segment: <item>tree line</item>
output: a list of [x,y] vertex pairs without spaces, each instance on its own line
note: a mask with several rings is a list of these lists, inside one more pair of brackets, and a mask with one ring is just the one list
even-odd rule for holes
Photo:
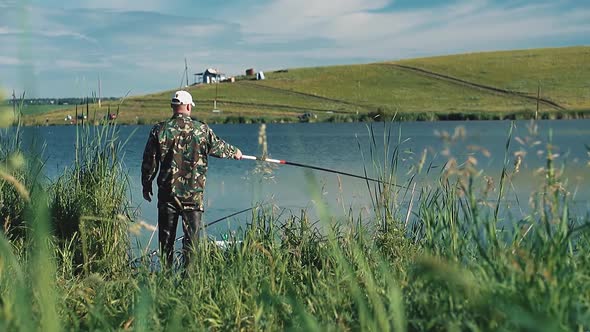
[[[21,104],[50,105],[71,105],[91,103],[98,103],[98,98],[87,97],[81,98],[75,98],[71,97],[69,98],[34,98],[16,99],[17,104]],[[117,100],[120,98],[112,97],[102,97],[100,101],[110,101]],[[12,105],[14,99],[6,99],[4,102],[5,104]]]

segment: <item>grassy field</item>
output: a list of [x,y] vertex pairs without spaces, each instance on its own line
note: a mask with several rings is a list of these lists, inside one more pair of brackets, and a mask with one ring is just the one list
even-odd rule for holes
[[478,53],[398,61],[398,63],[412,66],[474,82],[480,83],[514,91],[523,92],[533,96],[537,95],[538,88],[540,85],[542,95],[557,102],[569,109],[590,109],[590,47],[569,47],[552,49]]
[[[389,117],[398,112],[398,118],[413,120],[459,119],[530,118],[535,115],[536,105],[535,101],[473,88],[394,67],[385,62],[372,64],[292,69],[285,72],[267,73],[265,81],[254,81],[243,78],[232,84],[204,85],[187,88],[197,101],[197,117],[209,122],[280,121],[297,121],[297,116],[305,112],[312,112],[318,116],[318,121],[365,121],[377,114]],[[542,97],[554,101],[568,109],[564,112],[542,104],[540,109],[541,116],[555,118],[590,117],[590,47],[567,48],[481,53],[398,61],[394,63],[416,67],[476,83],[524,93],[535,97],[540,84]],[[93,120],[104,118],[110,107],[112,113],[119,107],[119,123],[153,123],[169,116],[170,91],[128,98],[121,102],[106,102],[100,110],[94,105],[90,105],[89,118]],[[74,114],[73,108],[25,117],[26,124],[44,124],[46,117],[51,124],[63,124],[66,114]],[[217,97],[219,113],[213,113],[213,102]]]
[[449,83],[433,80],[385,66],[373,65],[360,65],[319,68],[311,68],[292,70],[286,73],[269,74],[269,79],[259,84],[331,98],[344,100],[362,106],[367,111],[380,108],[389,113],[398,112],[471,112],[520,110],[527,106],[517,100],[506,99],[477,91],[469,91],[458,89]]
[[[49,113],[52,111],[59,110],[63,110],[65,106],[66,107],[69,107],[68,106],[53,104],[26,104],[26,103],[22,105],[22,111],[23,115],[40,115],[44,114]],[[12,109],[12,106],[8,107]]]
[[39,114],[39,115],[51,112],[51,111],[63,109],[65,107],[62,105],[28,105],[24,104],[22,110],[24,115],[35,115]]

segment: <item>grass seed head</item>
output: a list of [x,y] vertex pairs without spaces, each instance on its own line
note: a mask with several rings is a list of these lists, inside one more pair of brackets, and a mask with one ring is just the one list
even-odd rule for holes
[[9,169],[13,170],[17,170],[22,169],[25,165],[26,162],[24,156],[21,152],[14,152],[8,159],[8,165]]
[[[14,120],[14,115],[12,111],[7,108],[3,107],[5,108],[0,108],[0,128],[4,128],[8,127],[13,124]],[[1,95],[0,98],[1,100]]]

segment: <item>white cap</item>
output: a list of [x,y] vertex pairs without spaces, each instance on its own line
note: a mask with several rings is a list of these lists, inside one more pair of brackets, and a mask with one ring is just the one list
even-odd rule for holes
[[180,90],[175,92],[172,97],[171,102],[172,105],[185,105],[190,104],[195,107],[191,94],[189,92]]

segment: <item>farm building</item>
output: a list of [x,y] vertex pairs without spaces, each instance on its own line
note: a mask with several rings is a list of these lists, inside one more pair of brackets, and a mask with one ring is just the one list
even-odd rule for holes
[[203,83],[204,84],[218,83],[227,79],[226,75],[213,68],[209,68],[204,71],[205,72],[199,73],[195,73],[195,84]]

